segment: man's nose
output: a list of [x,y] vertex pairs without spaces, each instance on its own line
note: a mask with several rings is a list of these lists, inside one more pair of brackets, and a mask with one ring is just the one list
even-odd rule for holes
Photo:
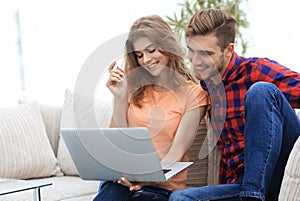
[[196,54],[193,55],[193,56],[189,58],[191,63],[192,63],[193,66],[201,65],[203,63],[203,59],[201,58],[202,57]]

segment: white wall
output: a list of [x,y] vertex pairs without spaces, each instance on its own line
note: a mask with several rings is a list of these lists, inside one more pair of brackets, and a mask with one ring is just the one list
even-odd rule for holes
[[[64,89],[73,89],[77,77],[84,63],[93,51],[107,41],[119,35],[127,32],[133,21],[142,16],[152,14],[157,14],[164,17],[178,11],[178,1],[168,1],[154,0],[150,1],[132,0],[127,1],[119,0],[108,1],[78,0],[21,1],[0,1],[0,91],[1,95],[0,106],[8,105],[15,102],[24,95],[21,92],[20,75],[18,67],[19,61],[16,46],[17,33],[14,15],[17,8],[20,14],[25,76],[26,98],[41,102],[61,105],[63,101]],[[276,60],[299,72],[300,66],[295,60],[299,41],[297,37],[300,33],[299,28],[295,25],[300,17],[292,0],[281,1],[277,0],[248,0],[248,4],[244,8],[248,10],[248,17],[251,26],[245,33],[250,43],[246,56],[253,56],[268,57]]]
[[300,45],[300,28],[299,24],[300,14],[299,10],[295,4],[295,1],[291,0],[287,0],[283,1],[279,0],[264,0],[260,1],[254,0],[248,0],[249,4],[248,3],[249,9],[248,18],[250,22],[250,28],[246,31],[249,38],[249,47],[246,56],[252,56],[267,57],[283,64],[293,70],[300,72],[300,64],[298,61],[298,49]]

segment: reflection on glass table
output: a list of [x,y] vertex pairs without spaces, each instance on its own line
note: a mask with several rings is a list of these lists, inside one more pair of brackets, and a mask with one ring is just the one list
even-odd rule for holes
[[21,180],[17,183],[12,181],[15,181],[16,180],[10,179],[0,179],[0,196],[16,193],[29,190],[33,190],[33,200],[36,201],[41,201],[41,194],[40,189],[43,187],[49,186],[53,184],[51,183],[32,182],[31,181]]

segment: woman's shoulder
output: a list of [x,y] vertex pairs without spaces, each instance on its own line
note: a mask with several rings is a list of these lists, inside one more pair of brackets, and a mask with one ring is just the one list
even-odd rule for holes
[[178,93],[183,95],[183,96],[187,97],[191,94],[197,94],[206,93],[206,91],[204,91],[201,85],[194,82],[195,81],[189,80],[183,84],[179,85],[181,86],[177,88],[176,92],[178,95]]
[[187,90],[203,90],[202,86],[199,84],[198,84],[191,80],[188,80],[185,85],[182,86]]

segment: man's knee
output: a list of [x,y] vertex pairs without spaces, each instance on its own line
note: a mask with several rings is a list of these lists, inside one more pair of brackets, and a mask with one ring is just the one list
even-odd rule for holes
[[272,83],[266,82],[258,82],[256,83],[255,83],[251,86],[247,92],[247,96],[253,96],[261,94],[265,94],[264,95],[271,93],[269,92],[274,92],[274,90],[278,90],[277,86]]
[[260,104],[264,102],[264,100],[270,101],[274,96],[275,92],[275,91],[279,91],[278,87],[272,83],[264,82],[257,82],[250,87],[246,93],[245,100],[245,106],[246,108],[248,104],[253,104],[257,103]]

